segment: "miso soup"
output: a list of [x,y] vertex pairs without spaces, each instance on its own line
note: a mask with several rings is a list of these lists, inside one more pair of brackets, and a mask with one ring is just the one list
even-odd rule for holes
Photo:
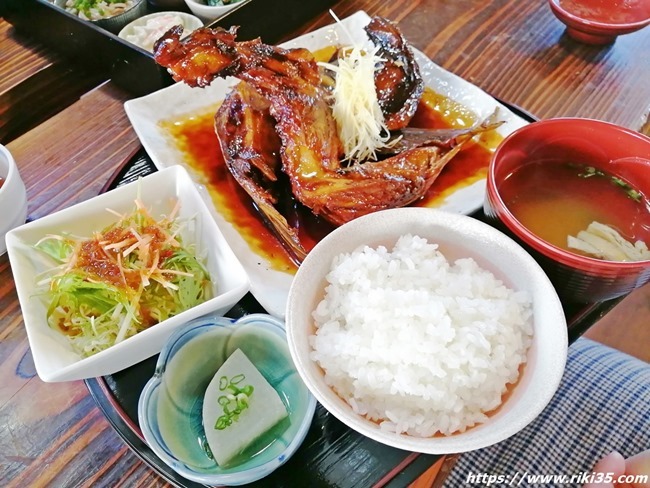
[[517,169],[504,180],[499,189],[503,201],[517,220],[539,237],[556,246],[578,254],[583,253],[567,247],[567,237],[576,235],[594,221],[610,226],[631,242],[641,240],[650,245],[650,211],[647,196],[642,194],[621,178],[586,165],[562,162],[545,161],[526,164]]

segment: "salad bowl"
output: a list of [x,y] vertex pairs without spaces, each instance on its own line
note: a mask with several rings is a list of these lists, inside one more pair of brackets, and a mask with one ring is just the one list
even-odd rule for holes
[[[169,336],[191,319],[210,313],[221,315],[228,311],[249,289],[248,277],[225,241],[198,189],[184,169],[179,166],[174,166],[12,230],[6,237],[9,258],[13,273],[24,322],[37,373],[42,380],[48,382],[70,381],[113,374],[158,353]],[[87,356],[73,347],[69,338],[48,323],[48,311],[51,301],[47,287],[43,283],[56,265],[53,259],[35,247],[44,237],[52,235],[63,236],[68,235],[89,237],[117,221],[116,213],[124,215],[133,210],[136,198],[143,203],[152,216],[169,215],[179,202],[177,218],[185,223],[179,232],[184,244],[192,247],[209,277],[207,299],[155,324],[100,351]],[[70,301],[81,298],[73,295]]]

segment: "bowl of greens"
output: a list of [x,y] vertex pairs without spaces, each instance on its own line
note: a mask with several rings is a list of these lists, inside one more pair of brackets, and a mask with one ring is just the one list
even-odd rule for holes
[[7,248],[30,346],[38,375],[44,381],[66,381],[113,374],[158,353],[169,336],[191,319],[207,314],[224,314],[249,290],[248,276],[227,244],[202,195],[184,168],[174,166],[17,228],[6,235]]
[[191,12],[202,20],[207,23],[222,17],[232,10],[246,3],[251,0],[185,0],[186,3]]
[[54,4],[68,13],[86,21],[90,22],[111,32],[116,34],[126,25],[136,19],[146,14],[147,10],[147,4],[146,0],[55,0]]

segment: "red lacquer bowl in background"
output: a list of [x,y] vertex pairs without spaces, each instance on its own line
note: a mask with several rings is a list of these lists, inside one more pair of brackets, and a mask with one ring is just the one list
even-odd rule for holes
[[584,43],[599,45],[608,44],[614,41],[617,36],[634,32],[650,24],[650,0],[549,0],[550,8],[557,18],[567,26],[567,34],[574,39]]
[[650,138],[632,130],[597,120],[573,118],[557,118],[532,123],[517,130],[504,139],[494,154],[489,167],[484,211],[489,220],[517,240],[535,257],[554,284],[560,296],[566,300],[585,303],[609,299],[621,296],[650,281],[650,260],[631,262],[621,262],[607,261],[578,255],[551,244],[535,235],[517,220],[507,207],[499,192],[500,185],[518,166],[537,161],[574,160],[621,177],[646,196],[650,198]]

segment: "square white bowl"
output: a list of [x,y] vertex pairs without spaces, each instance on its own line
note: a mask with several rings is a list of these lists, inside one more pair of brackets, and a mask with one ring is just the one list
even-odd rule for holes
[[[224,314],[249,291],[249,280],[242,266],[228,245],[198,189],[183,167],[173,166],[96,197],[14,229],[6,235],[8,253],[29,342],[38,376],[45,382],[69,381],[113,374],[159,353],[171,333],[192,319],[209,313]],[[42,278],[42,273],[54,267],[51,260],[33,247],[45,235],[68,233],[85,238],[115,221],[116,217],[106,209],[124,213],[134,209],[134,201],[138,195],[145,206],[155,218],[170,213],[176,201],[180,201],[179,218],[193,222],[181,232],[184,242],[194,244],[197,254],[203,258],[213,285],[213,297],[205,302],[143,331],[103,351],[85,358],[74,351],[65,336],[48,325],[46,317],[47,297],[37,291],[37,281]]]

